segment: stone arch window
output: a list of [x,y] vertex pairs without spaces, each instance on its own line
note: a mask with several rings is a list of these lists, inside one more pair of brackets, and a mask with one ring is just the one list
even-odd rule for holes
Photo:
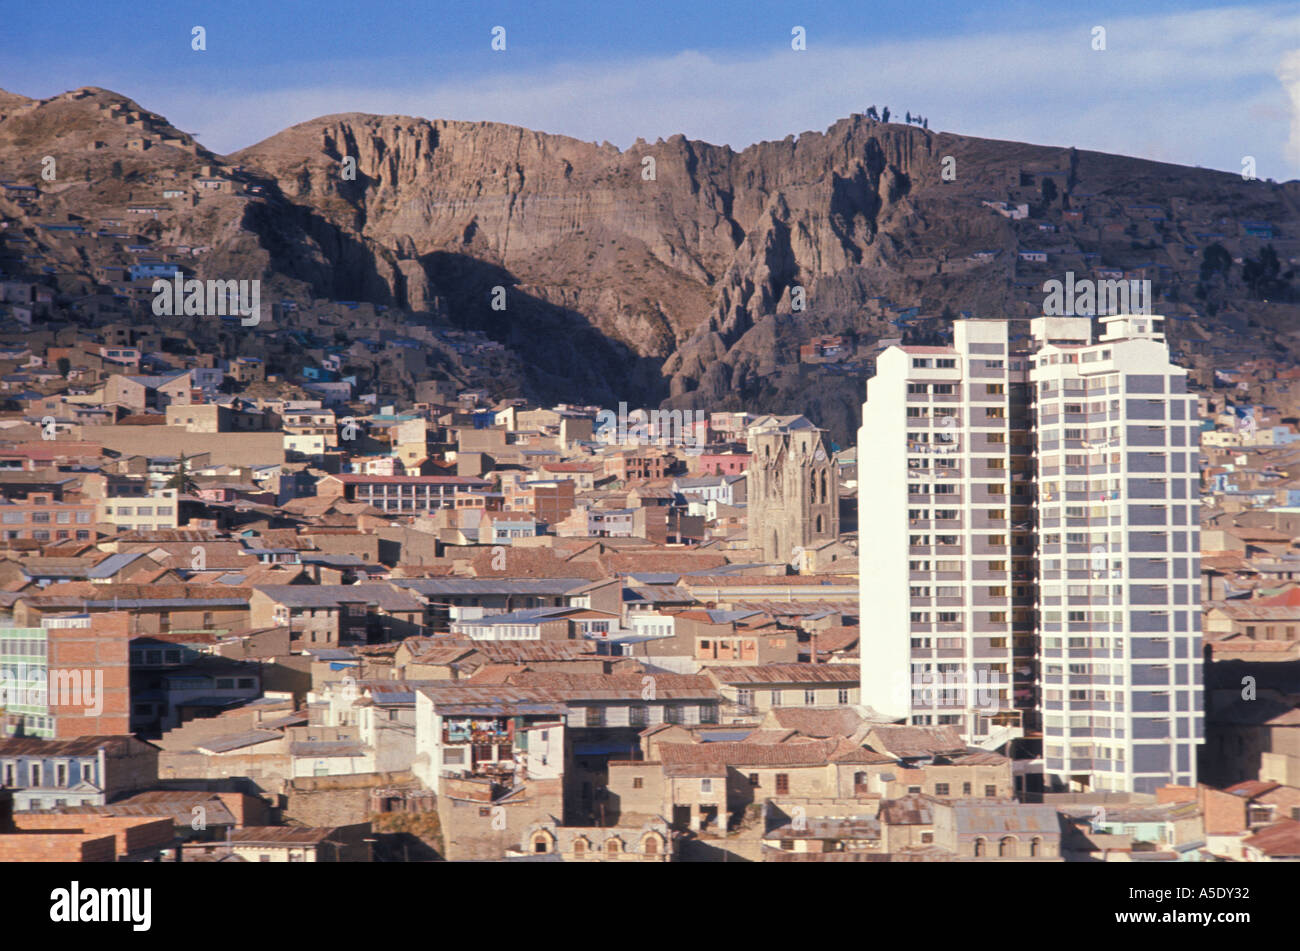
[[642,841],[642,852],[646,855],[656,855],[660,854],[660,841],[659,836],[652,834],[647,834]]
[[1042,841],[1040,837],[1035,837],[1031,840],[1030,847],[1030,857],[1038,857],[1042,855]]
[[986,840],[982,837],[975,838],[974,847],[974,857],[983,857],[986,853]]
[[817,473],[815,469],[810,472],[810,502],[816,503],[817,499]]
[[1017,841],[1014,836],[1004,836],[999,841],[999,857],[1013,857],[1016,853],[1016,845]]
[[623,844],[616,836],[606,841],[605,848],[608,855],[615,855],[621,853]]
[[585,856],[588,851],[588,842],[584,837],[580,837],[574,840],[572,848],[573,853],[578,856]]
[[819,534],[823,533],[824,529],[824,518],[822,514],[818,514],[816,520],[816,532]]
[[820,479],[821,487],[820,499],[821,503],[826,503],[828,498],[827,481],[827,474],[825,470],[822,470]]
[[544,854],[551,851],[551,837],[544,831],[539,831],[532,836],[532,852],[539,854]]

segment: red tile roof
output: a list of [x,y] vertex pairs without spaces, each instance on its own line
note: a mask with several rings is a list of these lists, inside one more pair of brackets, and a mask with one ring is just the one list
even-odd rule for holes
[[1270,856],[1283,857],[1291,857],[1300,856],[1300,821],[1288,819],[1277,822],[1264,828],[1254,835],[1244,840],[1243,845],[1252,847]]

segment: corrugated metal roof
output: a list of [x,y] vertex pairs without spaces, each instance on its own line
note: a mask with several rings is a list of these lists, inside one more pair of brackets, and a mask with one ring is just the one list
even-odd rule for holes
[[713,666],[706,669],[706,673],[721,683],[732,684],[751,684],[858,683],[860,675],[856,665],[842,664],[807,664],[790,663],[747,666]]
[[543,595],[560,595],[569,593],[591,584],[590,580],[582,578],[531,579],[450,578],[428,578],[424,579],[392,579],[391,584],[407,588],[427,597],[455,595],[478,596],[497,594]]
[[387,584],[374,584],[344,585],[255,585],[253,589],[263,593],[277,603],[292,607],[333,607],[345,603],[363,602],[369,604],[376,604],[385,610],[412,611],[423,611],[423,604],[407,592],[397,590]]
[[953,802],[956,829],[959,834],[985,834],[990,835],[1044,833],[1060,833],[1060,821],[1056,807],[1049,805],[1008,802],[1002,803],[957,800]]
[[195,744],[195,749],[203,752],[214,753],[226,752],[271,741],[283,739],[283,733],[264,730],[252,730],[244,732],[224,735],[206,739]]

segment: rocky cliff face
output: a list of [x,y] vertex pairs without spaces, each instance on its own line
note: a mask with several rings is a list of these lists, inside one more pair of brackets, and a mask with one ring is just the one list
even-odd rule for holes
[[[647,400],[705,391],[711,400],[729,385],[718,361],[766,314],[790,308],[792,290],[849,268],[887,266],[899,257],[900,234],[918,224],[910,197],[919,178],[938,179],[940,137],[919,129],[852,118],[821,132],[758,145],[740,152],[676,137],[625,151],[507,126],[342,114],[304,123],[229,158],[272,178],[288,201],[365,247],[389,300],[419,311],[447,301],[456,317],[482,329],[512,328],[507,339],[526,340],[538,328],[519,325],[523,316],[562,336],[593,330],[612,345],[591,356],[613,361]],[[505,284],[519,308],[491,311],[491,288]],[[343,173],[348,158],[355,160],[355,181]]]

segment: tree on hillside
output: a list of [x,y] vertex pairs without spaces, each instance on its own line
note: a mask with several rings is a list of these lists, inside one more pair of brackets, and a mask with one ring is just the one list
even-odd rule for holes
[[197,484],[190,474],[189,461],[182,452],[175,471],[167,483],[167,487],[176,489],[179,494],[192,494],[197,488]]
[[1281,275],[1281,263],[1275,250],[1270,243],[1261,250],[1257,259],[1248,259],[1243,263],[1242,278],[1254,297],[1259,300],[1289,301],[1294,295],[1288,279],[1295,273],[1291,270],[1285,275]]
[[1226,281],[1232,264],[1231,254],[1218,242],[1210,245],[1203,250],[1200,272],[1200,281],[1207,284],[1216,273]]

